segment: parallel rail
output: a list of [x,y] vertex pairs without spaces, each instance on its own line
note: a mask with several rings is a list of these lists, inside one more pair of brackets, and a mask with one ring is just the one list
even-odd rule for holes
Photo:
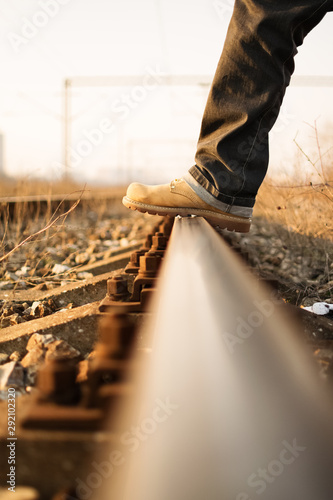
[[74,203],[80,200],[78,207],[81,208],[89,204],[105,202],[110,204],[120,200],[124,193],[123,189],[119,188],[111,192],[78,191],[74,193],[67,194],[43,195],[34,195],[22,196],[0,197],[0,220],[8,218],[11,220],[17,213],[24,213],[24,216],[28,217],[45,214],[48,211],[52,213],[56,211],[64,212],[70,209]]

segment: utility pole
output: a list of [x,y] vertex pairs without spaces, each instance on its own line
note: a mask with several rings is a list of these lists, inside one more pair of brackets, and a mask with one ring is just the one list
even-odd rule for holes
[[4,170],[4,136],[1,132],[0,135],[0,179],[3,179],[7,177]]
[[63,178],[66,182],[70,179],[71,175],[71,155],[70,151],[71,133],[71,85],[72,83],[70,79],[66,79],[64,89],[64,146],[63,157],[64,167]]

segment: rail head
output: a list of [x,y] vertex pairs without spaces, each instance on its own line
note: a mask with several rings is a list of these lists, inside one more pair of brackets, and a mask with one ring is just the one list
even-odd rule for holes
[[[316,498],[329,498],[332,485],[330,466],[333,457],[332,434],[330,423],[333,413],[328,394],[320,386],[309,354],[295,334],[294,327],[281,317],[276,304],[266,291],[257,286],[240,260],[203,218],[176,218],[159,279],[158,289],[153,302],[153,314],[146,328],[152,337],[152,357],[141,376],[136,397],[140,410],[133,428],[147,431],[133,456],[123,443],[126,473],[117,486],[107,485],[105,498],[123,498],[127,500],[143,500],[147,498],[194,500],[205,498],[226,498],[248,500],[267,487],[267,499],[298,498],[309,500]],[[261,471],[268,469],[269,478],[264,482]],[[128,422],[128,414],[125,409],[121,420]]]

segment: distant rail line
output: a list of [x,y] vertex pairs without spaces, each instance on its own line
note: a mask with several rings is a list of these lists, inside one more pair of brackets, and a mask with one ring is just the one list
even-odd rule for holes
[[13,219],[17,213],[23,213],[27,216],[36,215],[42,215],[48,212],[52,213],[55,211],[64,212],[70,209],[74,202],[80,201],[78,207],[83,207],[90,203],[112,203],[120,201],[123,194],[123,189],[116,189],[111,192],[85,191],[79,191],[68,194],[33,195],[0,197],[0,221],[6,218]]

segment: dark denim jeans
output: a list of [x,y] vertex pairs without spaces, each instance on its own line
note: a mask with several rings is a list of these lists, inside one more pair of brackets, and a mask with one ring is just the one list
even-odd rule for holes
[[[196,165],[188,171],[197,182],[216,199],[230,206],[250,207],[254,205],[256,195],[266,173],[268,164],[268,134],[277,118],[284,95],[294,69],[294,57],[305,36],[317,25],[327,12],[333,10],[333,0],[236,0],[233,14],[229,27],[223,50],[211,88],[203,118],[196,156]],[[330,46],[324,57],[332,57]]]

